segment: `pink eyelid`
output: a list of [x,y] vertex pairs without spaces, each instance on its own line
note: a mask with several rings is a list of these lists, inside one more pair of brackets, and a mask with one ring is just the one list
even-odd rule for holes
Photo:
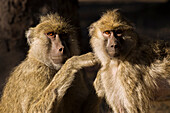
[[51,36],[47,34],[49,33],[45,33],[45,35],[49,38],[54,38],[55,36],[55,34],[54,34]]
[[[104,32],[103,33],[103,34],[108,35],[112,34],[110,33],[112,32],[108,31]],[[107,33],[105,32],[109,32]]]
[[120,33],[116,35],[119,36],[119,37],[123,35]]

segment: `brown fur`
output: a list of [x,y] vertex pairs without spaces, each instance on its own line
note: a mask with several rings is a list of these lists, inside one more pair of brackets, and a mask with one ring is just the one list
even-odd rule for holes
[[[119,11],[113,10],[114,11],[109,11],[104,14],[98,21],[94,23],[90,26],[91,44],[94,51],[97,56],[101,62],[102,67],[99,71],[94,84],[97,93],[100,98],[105,98],[107,102],[115,113],[147,113],[152,103],[155,98],[155,94],[158,89],[159,80],[165,79],[170,76],[170,62],[169,49],[165,43],[161,41],[150,41],[144,38],[138,36],[134,30],[132,25],[123,17]],[[115,30],[119,29],[123,30],[124,50],[121,51],[120,56],[111,58],[109,57],[104,44],[105,40],[103,36],[101,35],[104,31],[109,30]]]
[[[79,54],[79,51],[76,38],[75,37],[75,32],[72,26],[67,23],[64,19],[56,14],[52,15],[52,14],[41,18],[40,23],[35,27],[30,29],[27,34],[28,41],[30,45],[30,49],[27,58],[18,66],[14,70],[11,74],[4,88],[0,103],[0,113],[55,113],[83,113],[83,109],[86,103],[86,99],[87,99],[90,92],[89,91],[84,81],[82,73],[77,71],[86,66],[94,65],[96,61],[93,54],[88,54],[81,56],[75,56],[70,59],[62,66],[62,64],[54,64],[49,57],[48,54],[51,48],[51,44],[48,38],[43,34],[51,30],[57,31],[57,33],[63,32],[69,34],[68,39],[69,44],[69,48],[71,56]],[[97,111],[87,109],[91,112],[97,113]]]

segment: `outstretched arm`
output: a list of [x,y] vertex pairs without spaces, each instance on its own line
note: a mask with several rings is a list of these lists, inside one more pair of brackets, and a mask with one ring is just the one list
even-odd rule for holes
[[104,90],[101,80],[101,72],[100,70],[97,74],[97,76],[94,82],[94,87],[98,96],[101,98],[105,97],[104,96]]
[[44,91],[34,103],[30,108],[29,110],[31,113],[34,112],[38,112],[40,111],[46,113],[50,113],[52,109],[54,104],[59,104],[67,90],[69,88],[73,81],[75,76],[74,75],[78,70],[84,67],[92,66],[96,64],[97,62],[97,60],[93,54],[94,53],[87,53],[87,54],[79,56],[74,56],[66,61],[64,65],[62,67],[57,73],[54,77],[51,82]]

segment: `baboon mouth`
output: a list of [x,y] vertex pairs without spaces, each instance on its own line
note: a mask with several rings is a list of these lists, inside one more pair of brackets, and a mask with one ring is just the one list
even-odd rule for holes
[[117,52],[117,53],[114,54],[114,57],[117,57],[121,55]]
[[52,61],[56,64],[60,63],[64,63],[67,59],[68,58],[65,54],[64,56],[51,56]]
[[63,58],[57,57],[52,57],[52,60],[63,60]]
[[108,52],[108,54],[110,57],[114,57],[119,56],[119,52],[117,51],[113,52]]
[[65,58],[61,57],[54,56],[50,58],[52,59],[52,60],[55,64],[62,63],[63,63],[64,59]]
[[112,58],[113,57],[118,57],[120,54],[119,55],[120,51],[119,49],[115,49],[115,51],[108,51],[108,55]]

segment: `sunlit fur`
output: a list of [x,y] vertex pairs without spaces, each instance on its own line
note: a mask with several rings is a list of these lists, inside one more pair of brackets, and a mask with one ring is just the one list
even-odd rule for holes
[[[89,103],[87,98],[90,93],[89,89],[88,89],[84,80],[83,73],[79,70],[83,67],[87,66],[94,65],[95,59],[93,54],[88,54],[81,56],[75,56],[66,61],[61,68],[61,64],[54,64],[49,58],[48,54],[51,48],[50,38],[49,40],[44,33],[52,30],[56,32],[64,32],[69,34],[68,39],[71,56],[79,54],[79,50],[75,33],[74,29],[62,18],[56,14],[51,14],[40,18],[41,22],[35,27],[30,29],[26,34],[30,48],[27,56],[25,60],[14,69],[9,78],[4,88],[2,96],[0,102],[0,113],[88,113],[97,113],[97,111],[93,111],[96,109],[87,109],[86,111],[87,106],[93,106],[93,104]],[[93,98],[91,98],[88,100],[92,102]]]
[[[97,93],[99,97],[107,98],[105,99],[115,113],[120,113],[118,112],[125,113],[123,112],[132,113],[147,113],[155,97],[156,92],[159,88],[158,89],[158,84],[160,80],[164,80],[168,77],[170,77],[170,64],[169,49],[167,46],[167,44],[162,41],[151,41],[145,38],[138,36],[133,27],[121,14],[117,9],[112,11],[108,11],[96,22],[91,25],[89,30],[91,38],[90,42],[94,52],[101,62],[102,67],[99,71],[94,84]],[[109,57],[104,44],[105,39],[102,35],[103,32],[107,30],[114,30],[118,28],[123,30],[123,37],[124,43],[122,44],[123,48],[120,54],[120,56],[111,58]]]

